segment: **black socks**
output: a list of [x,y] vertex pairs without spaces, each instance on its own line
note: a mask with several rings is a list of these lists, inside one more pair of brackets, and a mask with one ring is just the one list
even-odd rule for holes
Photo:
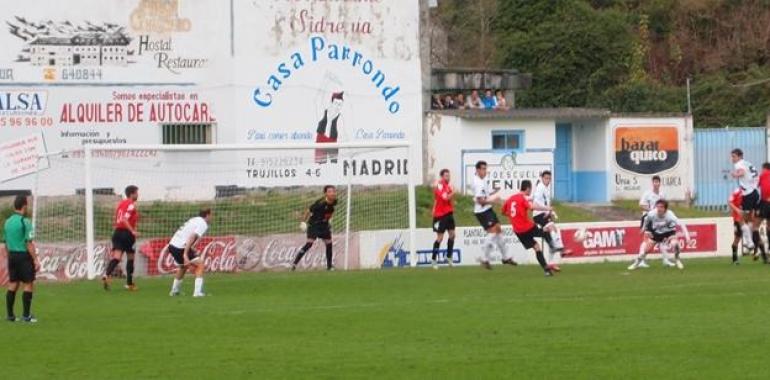
[[302,258],[306,253],[312,246],[312,243],[306,243],[300,250],[295,258],[294,263],[295,266],[300,262]]
[[119,263],[119,260],[114,258],[110,260],[110,261],[105,272],[105,276],[111,276],[113,272]]
[[434,241],[432,253],[432,261],[437,261],[439,249],[440,247],[440,241]]
[[449,238],[447,242],[447,253],[446,258],[447,256],[447,261],[452,261],[453,250],[454,246],[454,242],[455,242],[453,238]]
[[30,292],[24,291],[22,296],[23,306],[23,317],[30,317],[31,315],[31,305],[33,294],[34,293]]
[[547,268],[547,263],[545,259],[542,251],[536,251],[536,257],[538,262],[543,269],[544,270],[547,272],[549,272],[549,270]]
[[6,298],[7,316],[11,317],[15,316],[14,311],[14,306],[16,293],[17,292],[8,290],[6,294]]
[[129,285],[133,285],[134,262],[134,260],[132,259],[128,259],[127,261],[126,268],[127,284]]
[[326,248],[326,252],[327,269],[332,269],[333,267],[332,263],[333,255],[332,247],[332,243],[327,243],[325,247]]

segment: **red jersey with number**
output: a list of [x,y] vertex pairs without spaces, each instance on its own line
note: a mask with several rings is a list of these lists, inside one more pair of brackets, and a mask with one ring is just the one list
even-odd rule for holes
[[524,193],[518,193],[508,198],[508,199],[503,206],[503,214],[508,217],[515,233],[523,233],[532,229],[535,225],[533,221],[529,216],[529,210],[531,209],[531,205]]
[[118,204],[115,214],[114,223],[114,228],[119,229],[125,229],[123,221],[127,221],[132,228],[136,229],[139,216],[136,207],[135,203],[130,199],[125,199]]
[[759,179],[758,186],[760,190],[760,195],[762,200],[768,200],[770,197],[770,170],[764,169],[760,173]]
[[433,218],[439,218],[453,212],[453,207],[451,197],[453,190],[450,184],[443,179],[438,181],[434,189],[434,195]]
[[[729,199],[730,204],[737,207],[738,209],[742,209],[742,203],[743,199],[742,190],[738,187],[731,195]],[[742,214],[736,211],[731,208],[731,214],[734,221],[738,222],[742,222],[743,218]]]

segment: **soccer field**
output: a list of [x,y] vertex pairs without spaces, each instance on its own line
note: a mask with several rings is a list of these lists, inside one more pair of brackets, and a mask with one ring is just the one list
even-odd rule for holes
[[766,352],[770,332],[765,323],[770,304],[766,291],[770,282],[769,267],[746,261],[739,267],[730,266],[727,259],[688,260],[684,272],[661,268],[656,260],[652,268],[628,273],[624,264],[570,265],[556,278],[544,278],[538,267],[496,267],[491,271],[473,268],[296,273],[268,273],[207,276],[208,298],[190,298],[192,278],[185,280],[186,297],[169,298],[170,278],[139,279],[140,292],[127,293],[116,280],[111,293],[102,291],[98,282],[40,285],[34,303],[39,324],[5,323],[1,328],[3,375],[5,379],[119,378],[123,379],[218,378],[468,378],[767,378]]

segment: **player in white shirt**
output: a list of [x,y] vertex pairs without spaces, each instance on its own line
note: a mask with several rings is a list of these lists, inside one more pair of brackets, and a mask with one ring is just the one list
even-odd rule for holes
[[759,208],[760,200],[760,195],[757,188],[758,184],[758,172],[751,163],[745,160],[742,150],[737,148],[732,150],[731,155],[731,159],[734,165],[734,169],[730,175],[737,180],[739,188],[742,190],[742,199],[743,223],[741,226],[743,236],[742,241],[746,249],[753,250],[755,246],[758,242],[754,242],[754,234],[759,239],[759,234],[752,233],[758,230],[759,224],[756,220],[756,214]]
[[500,200],[500,198],[497,190],[492,190],[486,177],[487,173],[487,163],[484,161],[480,161],[475,164],[476,172],[473,178],[474,208],[474,213],[481,226],[488,233],[482,248],[484,255],[481,261],[481,265],[488,270],[492,268],[490,263],[492,252],[496,247],[502,255],[502,264],[517,265],[515,261],[508,256],[507,249],[502,233],[501,225],[493,209],[493,205]]
[[[549,268],[554,271],[560,271],[559,267],[555,262],[555,254],[568,255],[569,251],[565,251],[560,232],[555,223],[557,216],[555,211],[543,211],[535,209],[533,212],[533,221],[545,232],[544,239],[549,246],[549,263]],[[542,172],[535,188],[532,198],[533,204],[542,208],[552,207],[551,185],[552,181],[552,173],[546,170]]]
[[644,261],[649,247],[651,251],[655,244],[658,244],[662,254],[667,253],[668,249],[673,249],[675,256],[675,262],[671,263],[666,257],[663,261],[663,266],[675,266],[679,269],[683,269],[684,267],[680,259],[680,249],[676,233],[677,227],[681,228],[686,244],[691,241],[689,233],[685,225],[681,223],[674,213],[668,209],[668,202],[665,200],[659,200],[656,204],[656,209],[646,214],[643,227],[645,236],[645,240],[640,248],[639,255],[628,268],[628,270],[633,270],[638,268],[640,263]]
[[199,215],[188,220],[177,230],[166,248],[173,258],[177,266],[177,270],[173,282],[170,295],[175,296],[179,295],[183,278],[189,267],[192,267],[195,275],[195,283],[193,297],[202,297],[206,295],[203,292],[203,273],[204,271],[203,258],[196,253],[194,246],[203,235],[207,232],[212,213],[210,209],[204,209],[199,212]]
[[[660,200],[666,198],[664,194],[660,189],[661,185],[661,179],[658,175],[652,176],[652,188],[644,193],[640,199],[639,206],[642,211],[640,226],[642,234],[644,234],[644,228],[645,218],[648,213],[656,208],[656,203]],[[637,266],[641,268],[647,268],[650,266],[643,260]],[[664,262],[667,262],[668,258],[666,254],[664,257]],[[641,251],[642,246],[646,246],[644,240],[640,249]],[[650,250],[652,247],[647,246]]]

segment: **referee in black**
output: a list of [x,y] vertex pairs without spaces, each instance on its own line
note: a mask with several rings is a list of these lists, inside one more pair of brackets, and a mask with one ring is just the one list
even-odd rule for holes
[[9,280],[8,289],[6,294],[7,320],[13,322],[17,321],[14,311],[14,305],[19,283],[23,283],[23,314],[22,321],[32,323],[38,322],[31,313],[31,306],[34,287],[35,274],[40,268],[35,245],[33,241],[34,233],[31,221],[25,216],[28,206],[27,196],[17,195],[14,201],[14,213],[5,222],[3,232],[3,240],[4,244],[3,251],[7,252],[8,258],[8,268]]

